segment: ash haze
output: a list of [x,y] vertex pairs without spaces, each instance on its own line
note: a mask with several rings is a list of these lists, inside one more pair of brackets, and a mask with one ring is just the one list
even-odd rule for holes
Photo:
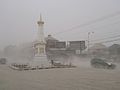
[[55,34],[60,32],[71,28],[88,22],[97,19],[120,11],[120,1],[118,0],[0,0],[0,48],[2,48],[8,45],[14,45],[27,42],[31,42],[35,40],[37,37],[37,23],[35,23],[39,20],[39,16],[41,12],[43,19],[45,22],[44,31],[45,29],[45,35],[51,34],[55,37],[60,40],[86,40],[88,32],[94,32],[94,34],[89,38],[94,39],[98,39],[103,37],[105,38],[111,36],[111,34],[115,35],[119,35],[120,33],[120,15],[95,23],[86,27],[78,28],[74,30],[66,32],[59,34]]

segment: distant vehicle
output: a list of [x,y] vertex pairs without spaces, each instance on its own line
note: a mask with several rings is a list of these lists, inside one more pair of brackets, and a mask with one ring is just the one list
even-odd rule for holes
[[7,61],[6,58],[0,58],[0,64],[6,64]]
[[95,58],[91,60],[91,66],[95,68],[99,68],[110,69],[115,69],[116,65],[110,62],[106,62],[105,60],[97,58]]

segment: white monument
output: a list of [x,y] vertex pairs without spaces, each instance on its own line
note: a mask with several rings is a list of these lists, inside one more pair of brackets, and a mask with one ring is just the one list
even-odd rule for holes
[[37,40],[34,44],[35,54],[33,61],[31,63],[32,66],[35,67],[41,67],[39,68],[44,67],[50,67],[50,64],[47,58],[46,54],[46,50],[45,49],[46,43],[44,35],[43,27],[44,25],[44,21],[42,21],[42,17],[40,14],[40,20],[37,22],[38,26],[38,33],[37,37],[38,35]]

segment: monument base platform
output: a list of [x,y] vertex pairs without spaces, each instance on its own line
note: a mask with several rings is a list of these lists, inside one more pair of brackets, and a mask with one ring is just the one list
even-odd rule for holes
[[36,68],[42,68],[51,67],[51,65],[49,61],[47,60],[47,56],[45,55],[43,56],[35,56],[33,60],[31,61],[29,65],[32,67],[36,67],[34,68],[38,67]]

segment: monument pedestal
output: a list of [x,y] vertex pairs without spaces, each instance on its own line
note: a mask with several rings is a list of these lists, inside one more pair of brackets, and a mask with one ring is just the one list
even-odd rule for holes
[[51,65],[49,61],[48,62],[47,57],[48,56],[44,55],[37,56],[39,55],[35,56],[33,60],[31,61],[30,65],[31,67],[44,68],[52,66]]

